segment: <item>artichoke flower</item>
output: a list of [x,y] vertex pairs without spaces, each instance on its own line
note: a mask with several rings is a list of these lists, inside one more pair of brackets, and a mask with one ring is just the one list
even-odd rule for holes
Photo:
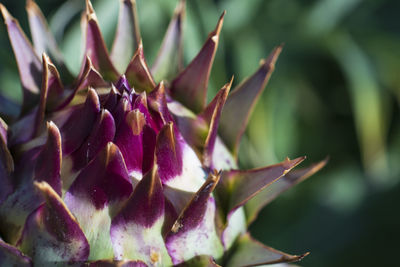
[[28,40],[18,23],[0,3],[1,10],[18,66],[23,92],[23,102],[18,120],[0,120],[0,266],[215,266],[248,266],[299,261],[306,255],[289,255],[255,241],[246,230],[261,209],[279,194],[319,170],[326,162],[322,161],[305,168],[290,171],[306,158],[286,159],[279,163],[259,169],[239,170],[237,160],[239,143],[253,108],[271,74],[282,47],[278,45],[253,74],[229,93],[233,79],[223,86],[210,103],[206,103],[208,80],[216,51],[225,12],[220,18],[196,57],[184,68],[182,62],[182,30],[185,2],[180,0],[168,28],[155,63],[149,67],[144,56],[134,0],[121,0],[116,34],[110,54],[104,42],[93,7],[88,0],[82,19],[85,46],[83,63],[77,77],[73,77],[64,63],[63,58],[40,10],[33,0],[27,0],[27,8],[33,44]]

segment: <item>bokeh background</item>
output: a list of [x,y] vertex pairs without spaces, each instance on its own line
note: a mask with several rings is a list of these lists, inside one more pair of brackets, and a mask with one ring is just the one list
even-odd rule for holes
[[[400,22],[399,18],[400,0],[188,0],[184,33],[185,63],[189,62],[199,50],[208,33],[212,30],[223,10],[227,12],[210,84],[211,91],[215,92],[235,74],[235,85],[256,70],[260,59],[267,57],[273,47],[283,42],[285,46],[272,77],[254,112],[240,150],[240,165],[244,168],[258,167],[278,162],[286,157],[309,156],[306,165],[330,156],[330,162],[321,172],[284,194],[264,209],[251,229],[255,237],[273,247],[295,254],[311,251],[310,255],[301,262],[301,266],[394,266],[400,246],[400,183]],[[79,19],[85,0],[37,0],[50,23],[70,68],[77,73],[79,68],[81,45]],[[177,0],[137,0],[145,54],[149,62],[153,62]],[[10,100],[9,104],[0,107],[0,113],[10,119],[19,108],[21,94],[18,73],[4,25],[0,27],[0,95]],[[108,45],[114,35],[119,1],[103,0],[92,0]],[[29,36],[24,0],[1,0],[19,21]]]

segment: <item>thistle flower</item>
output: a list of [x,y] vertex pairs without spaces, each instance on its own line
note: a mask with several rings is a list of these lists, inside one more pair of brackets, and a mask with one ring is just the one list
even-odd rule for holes
[[210,103],[206,104],[207,85],[223,22],[224,12],[198,54],[187,67],[182,68],[182,24],[185,2],[180,0],[169,26],[154,66],[149,69],[144,56],[134,0],[121,0],[118,25],[111,53],[107,51],[92,5],[88,0],[82,21],[84,26],[85,46],[83,64],[77,77],[73,78],[63,62],[63,58],[40,10],[33,0],[27,0],[27,8],[33,44],[26,38],[18,23],[0,3],[1,10],[18,65],[24,97],[20,117],[8,125],[0,119],[0,262],[2,266],[55,266],[74,265],[169,266],[173,265],[192,266],[245,266],[298,261],[306,255],[290,255],[263,245],[251,238],[246,228],[256,217],[259,211],[280,193],[314,173],[324,165],[324,161],[296,171],[290,171],[305,158],[286,159],[280,163],[259,169],[239,170],[237,166],[238,147],[252,109],[269,78],[282,47],[276,47],[255,73],[240,84],[229,94],[233,79],[225,84]]

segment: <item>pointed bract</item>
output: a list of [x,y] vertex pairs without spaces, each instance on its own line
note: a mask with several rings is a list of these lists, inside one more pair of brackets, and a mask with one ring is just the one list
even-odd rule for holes
[[31,214],[28,218],[18,245],[21,251],[31,256],[35,265],[54,265],[52,266],[62,265],[66,262],[81,262],[87,260],[89,253],[89,245],[85,236],[74,217],[65,205],[62,200],[54,190],[45,182],[35,182],[36,189],[42,193],[46,203],[42,205]]
[[8,244],[4,242],[0,239],[0,265],[3,266],[13,266],[24,267],[28,267],[32,266],[32,263],[30,258],[26,256],[19,250],[15,247]]
[[28,14],[29,22],[30,29],[35,50],[38,56],[44,53],[48,54],[58,65],[63,65],[63,58],[61,53],[56,43],[55,39],[48,26],[46,20],[43,15],[40,9],[37,5],[34,0],[26,0],[26,9]]
[[174,98],[196,113],[201,112],[206,104],[207,90],[209,78],[217,47],[218,46],[219,36],[222,27],[225,11],[221,16],[214,31],[210,33],[208,38],[200,51],[192,61],[178,76],[171,84],[170,92]]
[[292,170],[281,178],[273,183],[269,186],[258,193],[255,197],[251,199],[246,203],[245,207],[247,218],[247,223],[249,224],[255,220],[260,210],[282,193],[297,184],[306,179],[323,168],[327,163],[328,159],[319,162],[311,165],[305,168]]
[[86,0],[86,44],[85,53],[92,61],[94,67],[101,72],[104,78],[108,80],[115,81],[118,79],[119,75],[118,71],[115,68],[110,58],[102,35],[97,20],[95,13],[90,0]]
[[135,90],[139,92],[144,92],[142,91],[148,92],[152,91],[155,86],[155,83],[147,65],[144,55],[142,42],[140,41],[139,45],[127,68],[126,67],[125,75],[129,83]]
[[213,257],[206,255],[198,255],[200,256],[196,256],[191,259],[180,264],[176,265],[176,267],[218,267],[221,265],[216,264],[213,258]]
[[0,9],[7,27],[9,37],[18,66],[20,76],[20,80],[22,84],[24,101],[23,106],[23,112],[24,114],[37,104],[39,97],[41,82],[42,65],[30,42],[22,30],[17,20],[11,16],[5,7],[0,2]]
[[245,130],[251,114],[258,99],[266,85],[274,69],[275,63],[282,49],[282,45],[275,48],[268,58],[264,61],[256,72],[236,87],[229,96],[225,104],[224,111],[221,116],[220,123],[220,128],[219,132],[227,147],[233,152],[234,156],[237,156],[240,140]]
[[293,168],[303,161],[306,157],[299,157],[299,158],[292,160],[287,159],[280,163],[262,168],[244,171],[240,170],[223,171],[220,184],[218,187],[218,195],[226,209],[228,217],[234,211],[245,204],[250,199],[256,195],[260,191],[287,173]]
[[179,264],[199,255],[210,255],[216,258],[222,257],[223,248],[220,240],[216,233],[215,216],[215,201],[211,194],[216,186],[220,178],[220,173],[211,173],[203,185],[184,209],[179,216],[166,238],[166,246],[174,264]]
[[117,146],[109,142],[106,147],[82,170],[65,195],[65,202],[70,210],[74,213],[90,245],[90,251],[89,260],[97,260],[107,258],[112,258],[114,256],[109,232],[111,223],[111,216],[121,207],[123,202],[129,197],[132,192],[132,186],[124,162],[122,155]]
[[212,163],[214,158],[212,158],[216,141],[218,131],[219,121],[223,107],[227,98],[233,81],[233,76],[231,81],[224,86],[218,93],[211,102],[200,115],[207,123],[209,125],[209,129],[207,137],[204,145],[203,156],[203,163],[206,167],[213,168]]
[[75,91],[77,91],[91,87],[95,88],[102,87],[106,87],[108,84],[103,78],[101,74],[97,71],[93,65],[92,61],[89,56],[86,56],[85,61],[85,62],[79,76],[78,77],[78,81],[75,86]]
[[183,29],[183,21],[185,12],[185,8],[186,0],[180,0],[175,10],[174,15],[169,25],[166,33],[163,40],[159,51],[156,59],[151,69],[151,71],[156,81],[158,82],[164,79],[169,81],[173,78],[182,70],[183,66],[183,45],[182,41]]
[[5,141],[1,136],[0,139],[0,204],[6,199],[8,195],[12,193],[13,189],[12,174],[14,170],[14,164],[12,156],[10,152],[7,147],[7,145]]
[[[161,181],[165,184],[173,188],[191,192],[196,192],[202,185],[206,176],[200,161],[195,153],[189,145],[185,141],[174,126],[175,125],[171,122],[163,127],[158,134],[157,139],[155,155],[159,173]],[[166,191],[166,196],[171,199],[168,194],[173,192]]]
[[7,145],[8,141],[8,138],[7,134],[8,130],[8,126],[0,116],[0,137],[5,144]]
[[300,261],[304,257],[310,253],[306,253],[298,256],[294,255],[290,255],[279,251],[272,248],[264,245],[258,242],[251,238],[249,234],[244,234],[239,238],[236,246],[234,252],[226,265],[227,267],[246,266],[255,266],[280,263]]
[[123,73],[127,66],[131,57],[133,56],[135,50],[136,50],[141,39],[140,34],[138,18],[136,8],[136,0],[120,0],[120,6],[118,20],[118,24],[114,40],[111,51],[111,58],[115,66],[120,73]]
[[42,83],[41,92],[46,92],[47,94],[46,105],[46,109],[50,110],[54,110],[62,101],[64,97],[64,86],[61,81],[60,76],[56,67],[52,63],[47,55],[43,53],[42,58],[43,70],[42,79]]
[[72,111],[68,118],[66,122],[59,126],[62,137],[63,154],[68,155],[74,151],[79,148],[79,147],[90,133],[92,129],[97,116],[100,111],[100,106],[99,99],[97,93],[93,89],[89,89],[87,96],[86,101],[83,105],[76,109]]
[[120,124],[115,140],[115,144],[120,148],[121,152],[124,157],[127,168],[130,175],[138,179],[142,178],[142,174],[146,173],[152,166],[154,154],[154,150],[156,139],[156,134],[146,123],[144,115],[137,109],[136,109],[126,114],[124,119]]
[[47,124],[47,130],[48,134],[47,141],[42,148],[37,160],[34,177],[36,181],[40,182],[43,181],[47,182],[60,197],[61,195],[61,169],[62,159],[61,136],[57,126],[51,122]]
[[90,162],[108,143],[114,140],[115,132],[116,132],[114,119],[108,110],[103,109],[97,119],[91,132],[89,136],[78,150],[75,151],[71,156],[73,159],[73,166],[75,170],[80,170]]
[[162,235],[162,229],[164,221],[164,198],[162,185],[155,168],[148,172],[139,182],[130,198],[119,214],[113,219],[110,232],[116,259],[131,259],[140,260],[151,266],[160,264],[165,265],[171,265],[171,260],[166,249]]

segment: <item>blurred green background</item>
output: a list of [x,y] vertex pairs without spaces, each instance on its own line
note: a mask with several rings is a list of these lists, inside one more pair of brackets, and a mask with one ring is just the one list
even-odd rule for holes
[[[284,42],[285,46],[273,75],[254,112],[240,150],[240,163],[243,168],[258,167],[283,160],[286,155],[292,158],[303,155],[309,156],[306,165],[330,156],[329,165],[308,180],[287,192],[263,210],[259,218],[250,229],[255,237],[273,247],[295,254],[311,251],[310,255],[301,262],[301,266],[385,266],[394,264],[400,241],[400,183],[400,22],[399,17],[400,1],[395,0],[200,0],[188,0],[184,33],[185,63],[189,62],[199,50],[208,33],[213,29],[222,11],[227,10],[222,36],[210,82],[210,97],[235,74],[235,85],[256,70],[260,59],[265,58],[274,46]],[[79,69],[81,45],[79,19],[84,4],[83,0],[60,1],[56,0],[37,0],[50,23],[70,68],[76,73]],[[151,64],[154,59],[177,0],[137,0],[145,54]],[[9,105],[0,107],[0,112],[9,117],[19,108],[21,95],[18,73],[5,28],[0,26],[0,94],[13,101]],[[92,0],[108,45],[114,35],[119,1],[103,0]],[[2,2],[19,21],[29,36],[23,0],[2,0]]]

